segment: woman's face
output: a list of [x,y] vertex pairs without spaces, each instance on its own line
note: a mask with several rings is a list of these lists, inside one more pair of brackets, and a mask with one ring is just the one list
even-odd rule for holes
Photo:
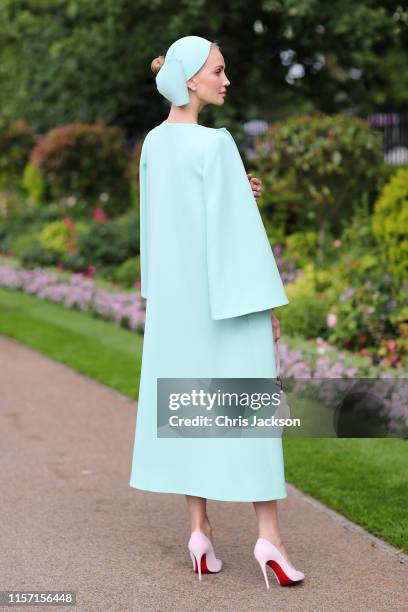
[[225,73],[225,66],[224,59],[218,47],[212,47],[205,64],[195,76],[188,81],[192,89],[191,94],[197,96],[202,105],[209,104],[223,105],[227,88],[230,83]]

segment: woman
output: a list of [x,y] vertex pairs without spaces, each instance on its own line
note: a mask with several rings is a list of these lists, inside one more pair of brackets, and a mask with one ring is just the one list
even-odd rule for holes
[[272,567],[280,584],[289,584],[303,579],[304,575],[290,564],[279,533],[276,499],[286,498],[281,438],[205,437],[184,436],[164,437],[159,436],[158,379],[271,378],[276,376],[272,334],[276,341],[280,335],[279,323],[272,310],[288,302],[254,197],[260,196],[261,182],[246,173],[235,142],[226,128],[213,129],[198,124],[198,114],[206,104],[222,105],[230,82],[226,77],[224,59],[217,44],[197,36],[186,36],[175,41],[165,55],[151,62],[158,90],[172,104],[168,118],[145,135],[140,158],[140,224],[141,294],[147,301],[137,420],[130,486],[144,490],[185,494],[191,517],[191,535],[188,546],[194,569],[201,581],[201,573],[215,573],[221,570],[222,562],[214,556],[212,528],[206,510],[206,499],[253,502],[260,534],[253,550],[267,583],[266,564]]

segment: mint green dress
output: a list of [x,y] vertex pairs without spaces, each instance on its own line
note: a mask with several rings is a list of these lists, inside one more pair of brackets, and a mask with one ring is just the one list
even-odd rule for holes
[[244,502],[279,499],[287,497],[281,438],[163,438],[157,437],[157,378],[212,378],[270,378],[276,376],[271,317],[271,309],[289,303],[242,160],[234,139],[226,128],[210,128],[197,124],[169,123],[165,121],[151,130],[145,137],[140,157],[140,222],[141,294],[146,300],[145,329],[130,486],[147,491],[187,494],[217,500]]

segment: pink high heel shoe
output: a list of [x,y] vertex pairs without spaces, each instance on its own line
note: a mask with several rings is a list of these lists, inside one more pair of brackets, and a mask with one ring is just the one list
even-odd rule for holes
[[199,579],[201,582],[201,573],[216,573],[220,571],[222,567],[222,561],[216,558],[212,544],[205,534],[199,531],[193,531],[188,542],[188,547],[193,564],[193,568],[196,574],[198,572]]
[[300,581],[304,579],[304,574],[293,567],[285,558],[275,545],[265,538],[258,538],[254,548],[254,555],[260,566],[264,576],[267,587],[269,590],[269,584],[266,569],[266,565],[272,568],[278,582],[282,586],[286,586]]

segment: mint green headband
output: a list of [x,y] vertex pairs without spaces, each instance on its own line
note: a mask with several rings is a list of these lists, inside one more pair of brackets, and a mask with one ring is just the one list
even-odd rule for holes
[[164,97],[177,106],[183,106],[189,102],[188,88],[186,83],[193,75],[197,73],[204,64],[209,54],[212,42],[199,36],[185,36],[175,41],[169,48],[166,53],[165,60],[156,77],[156,85],[158,90]]

